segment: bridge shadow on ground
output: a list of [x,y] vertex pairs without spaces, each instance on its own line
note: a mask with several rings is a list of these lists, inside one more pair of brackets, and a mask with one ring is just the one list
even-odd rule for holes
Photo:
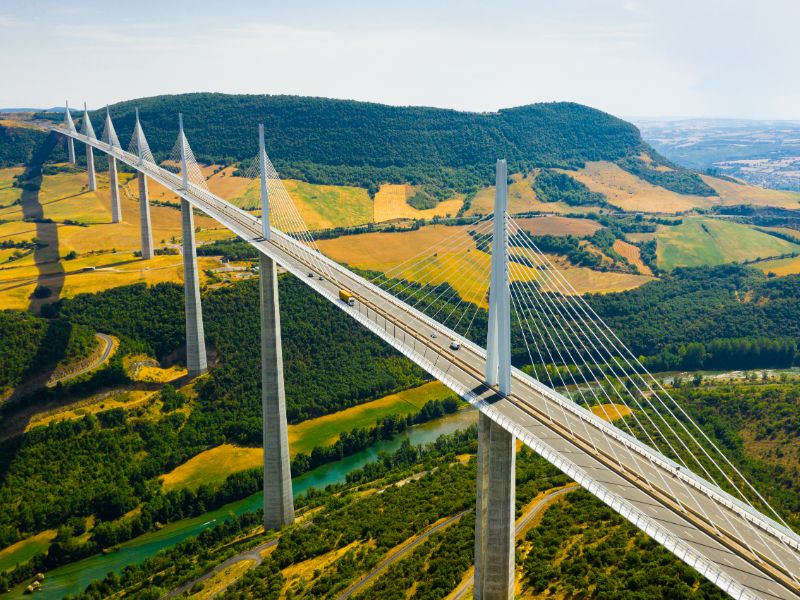
[[[36,223],[36,237],[42,244],[34,249],[34,258],[39,274],[36,289],[30,299],[28,310],[39,314],[43,303],[58,300],[64,285],[64,271],[61,263],[58,227],[56,223],[46,222],[43,207],[40,200],[40,191],[42,183],[44,163],[58,142],[58,134],[50,133],[44,141],[35,151],[22,176],[23,190],[21,197],[21,205],[24,221]],[[43,265],[54,265],[58,266],[51,270]]]

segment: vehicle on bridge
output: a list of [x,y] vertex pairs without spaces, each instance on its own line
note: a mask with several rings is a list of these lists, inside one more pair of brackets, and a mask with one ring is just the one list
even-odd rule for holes
[[354,306],[355,302],[355,298],[352,293],[346,290],[340,289],[339,292],[339,298],[350,306]]

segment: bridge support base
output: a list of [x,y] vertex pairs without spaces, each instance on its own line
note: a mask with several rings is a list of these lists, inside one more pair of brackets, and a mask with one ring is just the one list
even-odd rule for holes
[[514,549],[515,519],[515,438],[488,417],[481,413],[478,420],[477,495],[475,537],[475,558],[474,599],[479,600],[503,600],[512,599],[514,595],[515,554]]
[[264,529],[277,529],[294,522],[294,513],[285,402],[277,272],[274,260],[260,253],[260,297],[263,431],[264,461]]
[[142,259],[148,260],[152,258],[154,254],[151,219],[150,214],[148,186],[146,176],[141,170],[138,174],[138,184],[140,208],[140,232]]
[[111,201],[112,223],[120,223],[122,219],[119,187],[118,180],[117,165],[116,158],[109,155],[108,157],[109,175],[109,180],[111,196]]
[[186,333],[186,355],[187,367],[190,377],[195,377],[207,371],[207,363],[201,302],[199,286],[199,276],[197,263],[193,211],[192,206],[182,198],[181,202],[185,303]]
[[93,147],[87,144],[86,147],[86,160],[87,164],[88,186],[88,190],[91,192],[96,190],[96,178],[94,161],[93,154]]

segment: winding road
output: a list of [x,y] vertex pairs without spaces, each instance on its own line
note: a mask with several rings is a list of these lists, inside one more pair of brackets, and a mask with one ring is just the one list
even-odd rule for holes
[[[560,496],[578,489],[577,485],[573,484],[566,487],[556,488],[549,491],[537,502],[530,507],[527,513],[522,516],[517,522],[515,529],[515,535],[518,536],[523,532],[531,520],[547,508],[554,499]],[[452,594],[449,600],[459,600],[464,597],[474,584],[474,575],[470,575],[469,577],[465,578]]]
[[76,371],[70,372],[47,382],[47,387],[53,387],[59,383],[73,378],[93,370],[104,364],[110,357],[114,349],[114,338],[108,335],[101,333],[94,334],[105,346],[99,357]]

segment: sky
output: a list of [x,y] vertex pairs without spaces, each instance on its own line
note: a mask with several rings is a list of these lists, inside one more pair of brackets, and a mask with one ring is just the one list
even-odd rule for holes
[[796,31],[800,8],[798,0],[496,0],[477,2],[470,0],[350,0],[290,1],[254,0],[84,1],[0,0],[0,107],[48,107],[88,103],[90,108],[130,99],[161,94],[200,91],[265,94],[296,94],[372,101],[395,105],[423,105],[484,112],[542,101],[576,101],[628,118],[690,117],[800,119],[800,77],[795,76],[800,54]]

